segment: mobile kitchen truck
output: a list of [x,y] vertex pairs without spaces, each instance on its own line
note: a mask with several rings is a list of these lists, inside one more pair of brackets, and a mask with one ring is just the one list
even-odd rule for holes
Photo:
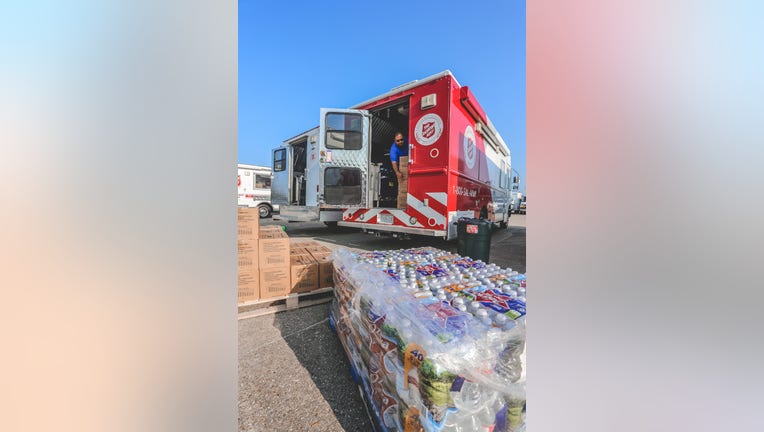
[[[272,203],[280,205],[280,214],[274,218],[290,221],[318,221],[376,231],[434,236],[451,239],[456,237],[456,220],[460,217],[483,216],[506,228],[510,215],[510,151],[467,86],[461,86],[449,70],[397,87],[386,93],[347,109],[320,109],[320,125],[285,141],[273,151]],[[397,131],[404,133],[409,147],[408,180],[399,185],[391,167],[389,152]]]

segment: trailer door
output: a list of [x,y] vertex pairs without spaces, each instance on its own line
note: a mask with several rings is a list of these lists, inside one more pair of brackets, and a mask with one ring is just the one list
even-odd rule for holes
[[325,208],[369,207],[368,178],[370,156],[370,130],[369,113],[365,110],[333,109],[322,108],[319,132],[319,174],[318,193],[320,205]]
[[291,147],[283,146],[273,150],[272,168],[273,172],[273,179],[271,183],[271,204],[288,205],[292,203],[289,201],[292,180]]

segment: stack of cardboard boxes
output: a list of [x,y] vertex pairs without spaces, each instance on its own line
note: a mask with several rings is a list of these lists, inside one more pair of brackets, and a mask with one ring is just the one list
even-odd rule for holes
[[291,276],[291,291],[296,293],[307,292],[317,289],[318,285],[318,265],[312,259],[308,251],[297,243],[291,243],[290,248]]
[[238,213],[238,303],[257,300],[260,298],[259,287],[259,257],[258,248],[259,226],[259,217],[257,209],[239,208]]
[[310,292],[316,289],[333,286],[331,251],[314,241],[303,241],[290,244],[290,239],[280,226],[259,227],[259,216],[256,208],[239,208],[238,228],[239,276],[238,281],[239,289],[238,302],[242,303],[286,296],[290,294]]
[[299,242],[293,242],[290,249],[292,266],[291,271],[291,278],[292,292],[308,292],[317,289],[333,286],[333,271],[332,262],[329,256],[331,252],[328,248],[313,241],[303,241]]
[[314,241],[311,241],[306,243],[302,243],[304,249],[309,253],[313,260],[317,264],[318,270],[318,288],[333,287],[333,265],[330,257],[331,251],[330,249]]
[[408,156],[401,156],[399,159],[399,169],[403,175],[405,179],[399,183],[398,187],[397,204],[397,208],[406,208],[407,197],[408,171]]
[[260,228],[259,248],[260,276],[260,295],[261,299],[284,296],[290,294],[290,242],[287,235],[279,225]]

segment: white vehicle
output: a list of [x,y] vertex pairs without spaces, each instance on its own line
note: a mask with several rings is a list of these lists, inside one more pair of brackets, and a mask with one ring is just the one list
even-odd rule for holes
[[520,181],[519,173],[516,170],[512,169],[513,177],[512,176],[511,195],[512,199],[510,207],[510,211],[513,213],[520,213],[520,205],[524,198],[524,194],[519,191]]
[[273,176],[272,171],[270,167],[244,164],[238,164],[238,206],[243,207],[257,207],[261,218],[267,218],[275,211],[279,210],[278,205],[271,205],[271,183]]
[[516,191],[512,191],[512,198],[511,211],[514,213],[520,213],[520,207],[521,203],[524,199],[524,194],[520,192]]

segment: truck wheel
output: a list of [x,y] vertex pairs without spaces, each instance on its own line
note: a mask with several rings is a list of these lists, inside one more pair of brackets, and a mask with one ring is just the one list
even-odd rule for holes
[[262,204],[258,206],[258,213],[260,218],[262,219],[267,218],[271,216],[272,211],[269,205],[266,204]]

